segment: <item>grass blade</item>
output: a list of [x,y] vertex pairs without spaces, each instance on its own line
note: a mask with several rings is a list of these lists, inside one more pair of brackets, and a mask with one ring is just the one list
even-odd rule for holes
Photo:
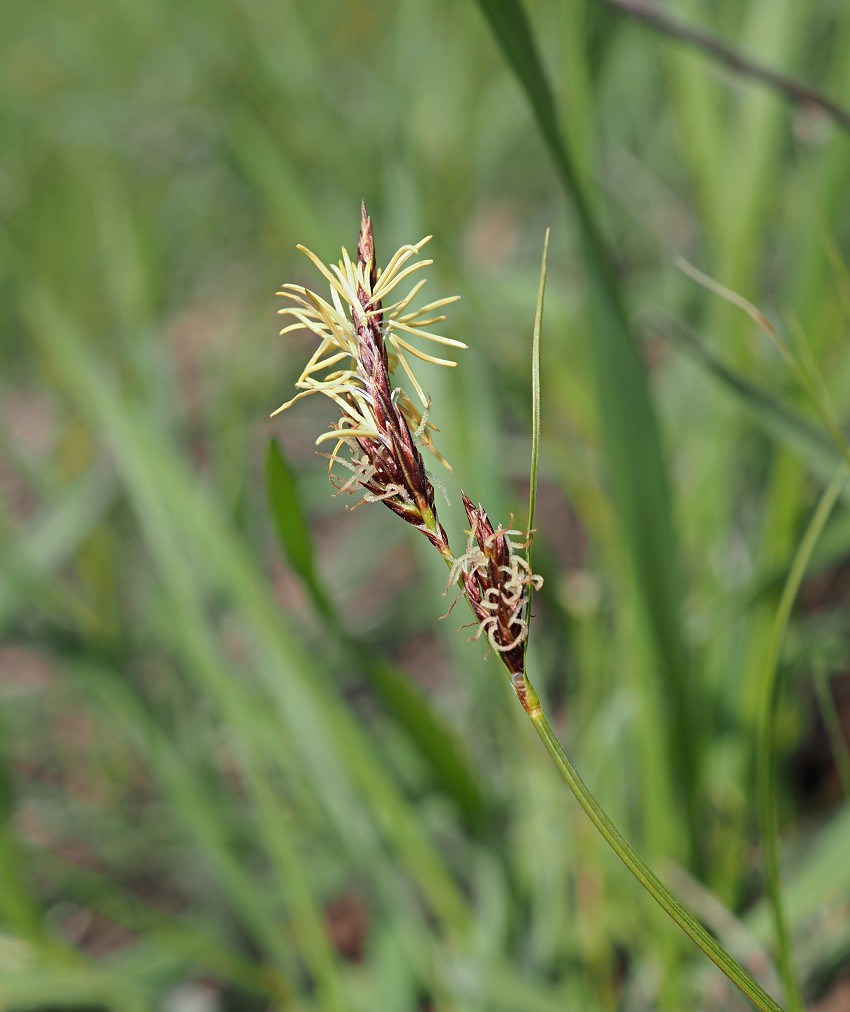
[[766,884],[773,917],[779,965],[785,986],[787,999],[792,1012],[801,1012],[804,1007],[800,986],[792,961],[791,943],[781,886],[778,847],[778,816],[774,769],[776,737],[776,715],[778,696],[778,673],[781,649],[794,603],[816,543],[847,480],[844,462],[822,496],[800,544],[785,585],[775,619],[771,638],[763,665],[759,696],[758,743],[756,753],[757,803],[763,848]]
[[732,393],[751,414],[766,433],[778,443],[796,452],[821,474],[833,474],[843,458],[843,451],[827,433],[784,405],[769,392],[751,381],[729,366],[706,344],[677,322],[675,332],[663,327],[658,333],[687,354]]
[[[541,418],[540,355],[540,343],[548,258],[548,250],[550,230],[546,229],[533,331],[532,350],[532,435],[529,489],[529,509],[527,527],[529,534],[529,543],[526,554],[526,559],[531,570],[531,552],[534,526],[538,480]],[[527,616],[531,616],[532,601],[534,588],[532,583],[528,588]]]
[[305,516],[298,492],[296,476],[275,439],[271,438],[268,443],[266,454],[266,480],[269,504],[279,542],[289,564],[305,585],[317,610],[323,617],[331,622],[335,622],[334,609],[317,577],[313,561],[314,555],[310,528]]

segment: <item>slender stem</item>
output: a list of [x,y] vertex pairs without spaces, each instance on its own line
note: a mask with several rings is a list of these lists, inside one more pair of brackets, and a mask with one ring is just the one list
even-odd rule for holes
[[730,47],[710,33],[675,20],[656,6],[641,0],[596,0],[602,5],[638,20],[653,29],[690,47],[701,50],[733,71],[760,82],[776,91],[789,101],[804,106],[816,107],[829,116],[845,130],[850,130],[850,112],[809,85],[758,63]]
[[637,854],[601,807],[574,767],[551,728],[535,691],[526,677],[524,706],[539,736],[577,800],[596,828],[623,863],[647,891],[673,920],[755,1006],[765,1012],[782,1012],[781,1008],[729,954],[670,892]]
[[847,480],[846,465],[842,463],[837,474],[823,494],[802,539],[791,566],[779,604],[759,686],[759,715],[756,760],[756,783],[759,819],[763,848],[766,890],[773,916],[779,966],[791,1012],[802,1012],[804,1005],[799,983],[792,961],[790,933],[782,897],[778,847],[778,820],[774,760],[776,728],[775,723],[778,694],[777,678],[781,648],[795,599],[816,543]]
[[[520,670],[511,670],[503,653],[502,659],[510,676],[515,693],[575,797],[604,839],[641,884],[674,921],[756,1007],[764,1012],[782,1012],[781,1008],[729,954],[676,898],[641,859],[600,806],[570,761],[551,728],[537,694],[525,673]],[[440,528],[431,510],[423,511],[422,519],[427,529],[436,534]],[[447,543],[441,553],[449,567],[453,562]],[[459,575],[458,582],[463,590],[463,580]],[[440,548],[435,539],[434,546]]]

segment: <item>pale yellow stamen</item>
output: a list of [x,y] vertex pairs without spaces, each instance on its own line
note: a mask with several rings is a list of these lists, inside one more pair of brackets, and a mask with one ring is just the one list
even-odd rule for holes
[[[409,307],[425,285],[426,279],[417,280],[403,297],[393,304],[378,308],[397,287],[417,272],[433,264],[430,259],[413,260],[432,237],[427,235],[419,243],[399,248],[383,270],[377,270],[374,288],[370,281],[371,264],[354,263],[344,247],[338,264],[325,265],[316,254],[301,244],[297,247],[315,266],[329,285],[330,301],[301,286],[285,283],[278,294],[292,303],[277,311],[293,320],[280,331],[281,335],[302,329],[310,330],[320,341],[294,386],[300,392],[276,410],[275,415],[311,393],[324,393],[340,407],[346,428],[341,441],[377,437],[377,429],[365,391],[367,379],[359,372],[357,328],[352,320],[362,321],[380,315],[390,371],[400,364],[424,410],[417,409],[406,394],[393,395],[402,413],[416,433],[415,439],[448,467],[447,461],[434,449],[430,431],[437,428],[427,420],[428,399],[412,368],[411,358],[447,367],[456,366],[454,360],[429,354],[412,343],[417,337],[450,348],[465,349],[464,343],[426,329],[446,320],[439,310],[459,299],[455,296],[441,298],[412,311]],[[317,443],[341,436],[339,427],[321,435]],[[367,305],[361,305],[361,293],[366,293]],[[321,380],[317,375],[331,369]]]

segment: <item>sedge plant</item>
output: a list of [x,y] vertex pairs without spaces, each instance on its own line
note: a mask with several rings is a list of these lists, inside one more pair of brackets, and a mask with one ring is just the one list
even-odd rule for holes
[[[339,419],[317,438],[317,445],[328,446],[328,475],[339,493],[358,495],[359,502],[380,502],[422,534],[443,559],[449,570],[448,586],[456,586],[457,601],[464,598],[473,615],[477,638],[484,638],[503,666],[518,700],[570,790],[599,833],[646,891],[758,1009],[781,1012],[779,1005],[715,939],[642,860],[596,800],[554,734],[526,667],[532,593],[542,587],[542,578],[533,572],[530,562],[539,440],[539,341],[546,267],[545,247],[534,331],[532,380],[534,413],[529,521],[526,530],[494,524],[483,506],[461,492],[469,527],[464,551],[456,556],[438,516],[434,483],[425,465],[423,450],[448,467],[434,444],[430,401],[415,375],[411,359],[454,368],[455,361],[425,349],[433,345],[455,351],[466,345],[431,329],[446,321],[442,309],[458,297],[443,298],[412,309],[426,280],[417,275],[433,261],[417,258],[430,236],[398,250],[382,271],[377,266],[372,222],[363,205],[356,259],[343,248],[339,263],[326,265],[306,247],[297,247],[315,264],[329,286],[329,299],[296,284],[284,284],[279,293],[288,303],[278,312],[291,319],[281,334],[306,328],[320,342],[296,382],[297,394],[273,412],[275,416],[310,394],[322,393],[339,409]],[[412,386],[416,401],[392,381],[399,367]],[[402,284],[417,276],[405,293]]]

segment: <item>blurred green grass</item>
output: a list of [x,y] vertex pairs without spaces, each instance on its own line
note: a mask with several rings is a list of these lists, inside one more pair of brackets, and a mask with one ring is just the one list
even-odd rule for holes
[[[596,381],[582,238],[520,89],[476,6],[447,4],[124,3],[13,4],[4,16],[0,68],[0,315],[0,1004],[9,1009],[228,1009],[530,1010],[742,1007],[604,851],[555,777],[494,662],[445,619],[444,570],[378,505],[346,514],[327,482],[312,441],[331,418],[309,400],[272,424],[267,413],[288,397],[309,344],[277,338],[275,288],[283,281],[315,282],[296,241],[329,260],[355,243],[361,197],[375,220],[379,257],[433,232],[430,295],[462,294],[445,327],[470,345],[457,371],[426,373],[455,505],[461,485],[497,518],[525,515],[530,429],[530,341],[543,229],[553,226],[543,339],[543,421],[536,563],[545,576],[529,658],[566,745],[601,800],[655,865],[693,860],[694,834],[680,804],[681,735],[674,730],[642,588],[659,574],[628,561],[629,494],[618,493],[605,417],[629,404],[635,379]],[[693,801],[703,892],[688,878],[689,902],[773,990],[753,799],[758,679],[785,573],[825,478],[804,423],[821,423],[788,369],[747,319],[685,279],[672,265],[680,253],[772,314],[801,324],[842,421],[848,413],[847,258],[849,140],[823,119],[593,6],[528,5],[567,142],[615,253],[618,284],[640,333],[664,455],[673,524],[655,532],[682,586],[673,636],[684,643],[698,773]],[[811,1000],[828,991],[850,962],[847,803],[824,774],[805,792],[795,771],[820,746],[810,671],[848,671],[845,583],[850,536],[843,507],[827,529],[783,658],[778,748],[784,870],[797,962]],[[751,54],[850,102],[850,18],[843,10],[752,0],[744,5],[681,4],[686,13]],[[268,438],[277,438],[310,528],[314,589],[282,556],[264,486]],[[690,326],[738,385],[669,344],[660,310]],[[442,509],[454,545],[463,538],[458,510]],[[629,458],[629,415],[621,410],[618,452]]]

